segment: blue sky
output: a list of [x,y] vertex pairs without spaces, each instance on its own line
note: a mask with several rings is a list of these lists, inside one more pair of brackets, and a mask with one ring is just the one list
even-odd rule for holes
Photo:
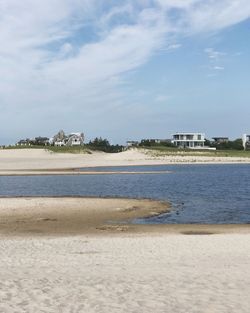
[[125,1],[103,0],[1,0],[0,5],[0,69],[1,73],[0,88],[0,144],[14,143],[17,139],[42,135],[51,136],[61,128],[67,132],[76,131],[83,131],[88,139],[98,136],[106,137],[114,143],[123,143],[128,139],[155,138],[169,138],[174,131],[204,131],[207,137],[220,136],[241,137],[242,133],[250,133],[250,57],[250,0],[129,0]]

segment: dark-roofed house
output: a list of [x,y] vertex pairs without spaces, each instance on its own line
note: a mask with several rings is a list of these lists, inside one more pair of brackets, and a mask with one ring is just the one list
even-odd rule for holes
[[214,137],[211,139],[213,139],[215,144],[226,143],[230,140],[229,139],[228,137]]

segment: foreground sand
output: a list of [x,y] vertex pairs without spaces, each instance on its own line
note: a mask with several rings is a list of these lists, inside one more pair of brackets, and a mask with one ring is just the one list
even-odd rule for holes
[[79,172],[71,170],[82,167],[115,166],[146,165],[177,164],[202,164],[217,163],[221,164],[226,163],[250,163],[250,158],[238,157],[218,157],[200,156],[198,153],[194,156],[177,155],[163,156],[153,156],[136,149],[127,151],[120,153],[110,154],[99,152],[94,152],[91,154],[78,154],[56,153],[51,152],[41,149],[18,149],[14,150],[0,150],[0,175],[11,175],[16,174],[21,175],[28,174],[32,175],[39,174],[46,174],[47,169],[48,170],[47,174],[51,174],[51,170],[53,170],[55,174],[63,174],[62,170],[67,171],[66,174],[76,174]]
[[249,291],[250,281],[250,274],[249,267],[250,263],[249,234],[233,234],[192,236],[178,235],[131,235],[121,234],[117,236],[109,236],[99,237],[82,235],[73,237],[12,238],[8,237],[0,237],[0,312],[9,313],[17,312],[24,313],[93,312],[108,312],[179,313],[230,313],[249,313],[250,305]]
[[250,305],[249,291],[250,281],[250,250],[249,246],[250,238],[249,225],[187,225],[139,226],[123,224],[127,219],[161,213],[170,209],[167,203],[148,200],[77,198],[0,198],[0,312],[9,313],[33,313],[104,312],[183,313],[225,313],[232,312],[249,313]]

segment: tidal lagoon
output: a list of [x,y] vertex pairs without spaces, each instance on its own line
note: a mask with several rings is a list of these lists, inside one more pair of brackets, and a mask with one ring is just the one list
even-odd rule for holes
[[[0,177],[0,196],[16,197],[23,196],[54,196],[113,197],[149,199],[169,201],[171,205],[171,212],[154,217],[134,220],[133,223],[176,224],[196,223],[203,224],[245,224],[250,223],[250,164],[213,165],[168,165],[150,166],[108,167],[86,168],[81,171],[122,172],[118,174],[95,175],[41,176],[26,176],[14,177],[4,176]],[[121,174],[130,171],[139,174]],[[141,174],[141,172],[149,172],[153,174]]]

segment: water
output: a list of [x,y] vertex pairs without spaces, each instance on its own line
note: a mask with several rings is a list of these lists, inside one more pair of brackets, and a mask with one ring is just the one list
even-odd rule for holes
[[163,174],[142,174],[93,175],[65,176],[42,176],[0,177],[0,196],[95,196],[143,198],[149,198],[170,201],[173,209],[170,213],[148,219],[140,219],[135,221],[139,223],[218,223],[250,223],[250,165],[178,165],[176,166],[155,166],[121,167],[112,168],[108,167],[98,168],[99,171],[172,171],[171,173]]

